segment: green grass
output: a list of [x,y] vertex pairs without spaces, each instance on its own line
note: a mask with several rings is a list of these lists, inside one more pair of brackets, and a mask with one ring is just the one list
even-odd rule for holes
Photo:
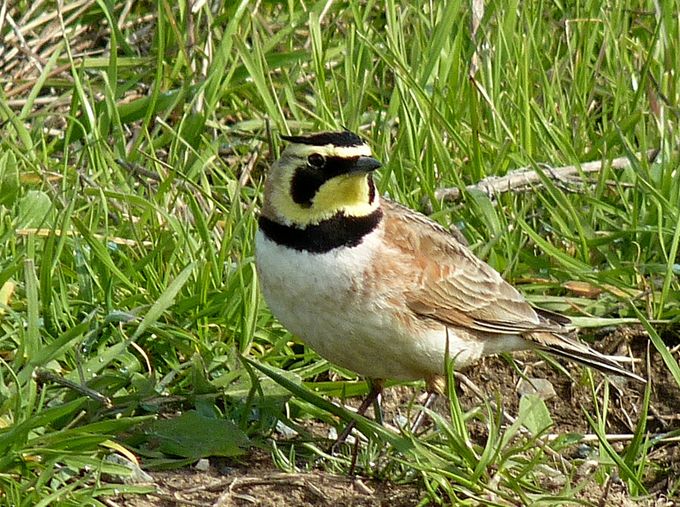
[[[317,466],[342,474],[350,469],[349,451],[334,457],[321,454],[326,444],[310,435],[303,422],[313,417],[336,427],[354,416],[328,402],[328,397],[362,395],[366,387],[298,344],[269,313],[257,291],[252,242],[265,170],[281,146],[277,134],[347,127],[363,134],[385,165],[379,179],[380,190],[416,209],[432,208],[435,220],[459,226],[478,254],[521,287],[526,296],[548,308],[596,318],[633,318],[647,326],[667,368],[680,387],[680,368],[651,323],[664,320],[676,337],[680,314],[680,190],[678,142],[680,39],[677,2],[489,2],[473,45],[468,2],[418,2],[204,3],[197,11],[171,2],[137,3],[69,2],[59,14],[52,3],[17,1],[0,27],[0,200],[0,505],[99,505],[108,494],[149,490],[120,482],[130,469],[106,458],[126,446],[149,467],[179,466],[205,456],[240,456],[252,447],[265,446],[284,470]],[[537,445],[546,406],[526,405],[510,425],[491,402],[465,413],[453,396],[449,417],[432,414],[437,431],[420,436],[396,433],[363,419],[358,427],[371,438],[358,457],[358,471],[397,482],[421,481],[423,503],[458,502],[498,504],[570,502],[581,487],[570,464],[561,469],[569,480],[556,489],[545,488],[546,469],[557,467],[555,455],[567,455],[568,439]],[[604,169],[583,183],[557,183],[547,178],[541,189],[490,197],[466,190],[460,203],[436,202],[435,188],[466,185],[521,167],[558,166],[603,159]],[[646,494],[641,480],[654,464],[646,458],[659,442],[646,436],[643,416],[636,437],[621,454],[602,438],[597,481],[620,476],[633,496]],[[591,415],[593,431],[604,438],[609,394],[592,390],[599,412]],[[562,287],[568,281],[586,282],[605,291],[596,299],[569,295]],[[295,446],[269,440],[278,419],[302,434]],[[111,406],[85,391],[38,379],[43,370],[108,396]],[[214,434],[226,435],[217,442],[196,441],[192,429],[198,420]],[[475,441],[465,429],[474,422],[488,430],[486,442]],[[631,167],[614,171],[605,162],[621,155],[630,157]],[[654,147],[661,151],[653,164],[635,155]],[[469,62],[477,49],[480,68],[471,79]],[[648,413],[649,393],[639,412]]]

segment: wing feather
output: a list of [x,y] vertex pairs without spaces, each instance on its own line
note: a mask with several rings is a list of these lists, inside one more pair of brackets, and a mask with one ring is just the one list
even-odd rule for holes
[[403,292],[407,306],[416,315],[438,321],[445,325],[483,333],[489,340],[504,335],[519,335],[537,348],[596,368],[608,373],[622,375],[645,383],[641,377],[622,368],[615,358],[599,353],[573,337],[573,329],[568,318],[550,311],[533,308],[516,289],[502,279],[499,273],[474,255],[464,243],[444,228],[424,216],[386,199],[383,203],[385,211],[385,239],[400,252],[389,276],[401,279],[393,282],[401,287],[410,287]]
[[419,278],[405,294],[406,304],[416,314],[437,320],[445,324],[483,332],[503,334],[520,334],[533,331],[564,331],[564,327],[558,322],[542,318],[517,290],[505,281],[496,271],[474,255],[469,248],[444,228],[424,216],[391,201],[384,199],[383,206],[386,211],[386,237],[406,255],[414,256],[412,261],[419,269]]

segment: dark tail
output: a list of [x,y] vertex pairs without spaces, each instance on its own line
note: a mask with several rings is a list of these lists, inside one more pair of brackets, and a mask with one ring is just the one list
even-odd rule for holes
[[553,355],[565,358],[596,369],[607,374],[623,376],[639,382],[646,383],[646,380],[640,376],[624,368],[612,357],[593,350],[584,343],[570,337],[558,334],[546,333],[537,333],[532,335],[533,341],[538,344],[540,348]]

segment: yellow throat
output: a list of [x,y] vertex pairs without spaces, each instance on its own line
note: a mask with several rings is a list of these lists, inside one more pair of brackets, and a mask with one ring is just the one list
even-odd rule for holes
[[346,132],[328,132],[309,136],[281,137],[290,142],[277,162],[273,165],[266,184],[263,214],[272,220],[302,228],[319,223],[340,214],[349,217],[363,217],[369,215],[380,207],[379,199],[370,172],[380,167],[380,163],[372,157],[370,148],[356,134]]

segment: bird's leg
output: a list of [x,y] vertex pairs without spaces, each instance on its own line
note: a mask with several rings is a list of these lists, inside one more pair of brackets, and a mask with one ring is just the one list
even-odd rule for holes
[[376,395],[372,402],[374,413],[374,419],[378,424],[383,425],[384,418],[382,408],[382,395],[383,385],[382,381],[371,381],[371,390],[373,389],[373,385],[377,382],[380,382],[380,386]]
[[435,401],[437,397],[437,392],[433,391],[428,391],[427,396],[422,406],[418,411],[416,418],[412,424],[410,430],[411,434],[416,434],[425,419],[426,415],[426,410],[431,408]]
[[[367,380],[370,387],[368,394],[359,407],[356,413],[363,416],[367,410],[373,403],[377,403],[382,392],[383,386],[383,381],[374,379],[372,380]],[[347,425],[331,447],[331,449],[335,449],[340,444],[344,442],[356,425],[356,420],[351,420]],[[382,422],[382,415],[379,406],[376,412],[376,418],[380,417],[378,422]]]
[[348,477],[354,477],[355,473],[358,456],[359,439],[357,437],[352,448],[350,467],[348,473]]
[[426,411],[431,408],[435,401],[438,394],[447,394],[447,385],[445,377],[438,375],[434,375],[426,379],[427,396],[414,421],[410,429],[411,433],[414,434],[419,430],[426,417]]

